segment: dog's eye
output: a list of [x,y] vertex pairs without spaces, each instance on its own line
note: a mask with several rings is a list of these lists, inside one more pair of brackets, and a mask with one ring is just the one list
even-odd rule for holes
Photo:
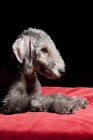
[[47,53],[48,52],[46,48],[42,48],[41,51],[45,53]]

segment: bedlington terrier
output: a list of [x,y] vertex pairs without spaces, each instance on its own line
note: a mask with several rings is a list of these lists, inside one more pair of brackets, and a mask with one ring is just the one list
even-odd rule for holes
[[28,111],[41,112],[51,112],[61,114],[69,114],[74,113],[79,109],[87,108],[88,102],[85,98],[73,96],[71,97],[61,93],[56,93],[48,95],[46,95],[42,94],[41,90],[41,86],[39,81],[37,77],[37,73],[44,75],[49,78],[51,79],[60,78],[65,72],[65,65],[64,61],[61,56],[50,36],[42,30],[41,29],[37,29],[29,28],[28,30],[24,30],[14,43],[11,50],[11,54],[8,61],[5,66],[1,68],[0,73],[0,112],[6,114],[20,113]]

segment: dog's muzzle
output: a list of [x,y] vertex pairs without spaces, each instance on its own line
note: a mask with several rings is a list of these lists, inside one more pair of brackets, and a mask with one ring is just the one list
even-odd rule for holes
[[65,68],[60,68],[62,69],[58,69],[59,73],[61,76],[65,74]]

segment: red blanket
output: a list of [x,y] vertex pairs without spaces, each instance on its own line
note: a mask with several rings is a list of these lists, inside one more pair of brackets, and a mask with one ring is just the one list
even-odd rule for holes
[[70,88],[52,87],[43,87],[42,90],[44,94],[59,93],[57,92],[65,93],[70,96],[75,95],[85,97],[88,99],[89,103],[88,107],[85,109],[79,110],[76,114],[66,115],[59,115],[55,113],[37,112],[28,112],[19,114],[7,115],[0,114],[0,140],[93,140],[93,88],[82,88],[84,87],[78,88]]

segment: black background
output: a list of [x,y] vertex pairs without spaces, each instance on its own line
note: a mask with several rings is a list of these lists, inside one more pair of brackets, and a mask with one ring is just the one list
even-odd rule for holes
[[83,3],[84,4],[79,3],[77,4],[73,3],[69,5],[69,3],[64,5],[63,3],[58,3],[56,2],[51,4],[45,1],[44,0],[41,4],[36,2],[36,0],[34,4],[32,2],[28,2],[28,4],[25,0],[25,3],[7,3],[2,4],[2,9],[0,12],[0,21],[1,27],[0,32],[1,36],[0,38],[1,42],[0,49],[0,67],[6,62],[9,56],[9,52],[11,47],[13,43],[17,37],[21,32],[29,27],[37,28],[45,30],[51,37],[55,43],[57,47],[61,53],[64,60],[66,64],[66,72],[64,76],[62,78],[53,80],[47,79],[47,78],[43,76],[39,76],[40,81],[43,86],[57,86],[76,87],[81,86],[88,87],[92,87],[93,85],[93,49],[92,51],[93,45],[93,35],[92,28],[93,24],[92,19],[93,18],[92,13],[92,9],[91,4]]

